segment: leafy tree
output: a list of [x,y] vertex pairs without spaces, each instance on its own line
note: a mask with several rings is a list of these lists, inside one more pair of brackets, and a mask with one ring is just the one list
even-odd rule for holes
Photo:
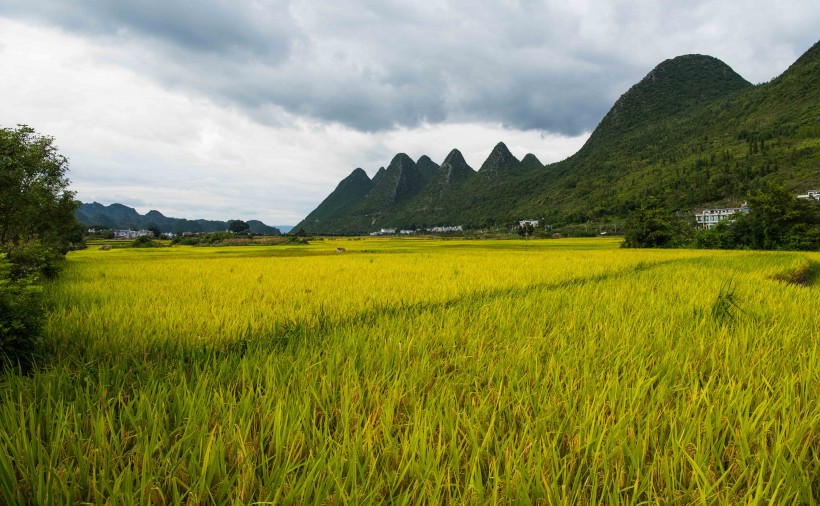
[[76,229],[74,192],[68,190],[69,181],[66,176],[69,160],[58,153],[52,137],[39,135],[30,127],[22,125],[15,129],[0,128],[0,246],[7,249],[36,239],[45,247],[54,248],[64,254],[72,247],[72,240],[76,239]]
[[517,232],[518,234],[519,235],[523,237],[527,237],[531,236],[534,232],[534,226],[528,223],[523,225],[519,225]]
[[733,225],[738,241],[742,244],[754,249],[818,249],[820,236],[820,206],[815,199],[799,199],[781,186],[771,186],[764,190],[760,190],[749,196],[748,203],[750,210],[749,214],[738,219]]
[[650,199],[647,203],[630,213],[627,219],[624,231],[625,239],[621,246],[629,248],[664,248],[679,247],[686,244],[691,233],[691,228],[687,222],[658,205],[655,199]]
[[694,240],[697,247],[731,249],[746,248],[767,250],[778,249],[801,250],[813,250],[820,249],[820,202],[812,199],[799,199],[781,186],[772,185],[748,196],[749,213],[741,215],[730,221],[724,221],[708,230],[699,231]]
[[157,224],[153,222],[149,222],[145,227],[145,229],[152,232],[154,238],[159,238],[161,234],[161,230]]
[[59,270],[59,262],[68,250],[83,243],[83,231],[75,219],[74,193],[68,190],[69,181],[66,176],[69,161],[58,153],[51,137],[41,136],[28,126],[22,125],[15,129],[0,128],[0,366],[12,365],[27,369],[37,346],[45,317],[39,280],[43,277],[55,277]]
[[244,234],[249,232],[250,228],[249,224],[242,220],[230,220],[228,223],[228,230],[236,234]]

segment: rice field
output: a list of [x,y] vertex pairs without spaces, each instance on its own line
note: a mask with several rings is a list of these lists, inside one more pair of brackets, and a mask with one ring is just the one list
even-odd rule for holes
[[617,240],[472,241],[368,238],[313,241],[311,245],[238,247],[89,250],[71,253],[62,277],[48,287],[51,312],[44,344],[47,358],[31,376],[8,375],[0,383],[0,504],[817,504],[820,492],[820,253],[619,249]]

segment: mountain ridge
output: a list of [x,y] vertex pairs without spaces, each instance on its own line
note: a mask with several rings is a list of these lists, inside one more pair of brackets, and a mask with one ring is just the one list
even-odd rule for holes
[[[336,215],[332,223],[319,220],[300,223],[309,233],[361,233],[382,227],[406,228],[411,226],[460,225],[471,227],[506,226],[522,218],[538,218],[547,223],[579,223],[594,220],[620,219],[651,196],[659,199],[671,209],[687,213],[696,207],[740,202],[747,193],[770,184],[781,184],[796,192],[820,187],[820,86],[820,43],[814,44],[783,73],[767,83],[752,85],[719,59],[704,55],[685,55],[663,61],[619,97],[578,152],[564,160],[544,166],[533,154],[519,160],[500,141],[474,175],[444,186],[439,173],[388,206],[372,206],[365,221],[360,213]],[[381,168],[372,181],[387,174]]]
[[[86,226],[103,226],[115,229],[127,229],[131,228],[144,229],[152,224],[158,226],[162,233],[195,232],[205,233],[223,231],[228,229],[228,221],[196,219],[192,220],[181,218],[167,217],[157,210],[149,210],[144,216],[135,209],[118,203],[114,203],[107,206],[96,202],[92,203],[81,203],[75,212],[76,220]],[[265,235],[280,235],[280,229],[265,224],[258,220],[248,220],[250,232]]]

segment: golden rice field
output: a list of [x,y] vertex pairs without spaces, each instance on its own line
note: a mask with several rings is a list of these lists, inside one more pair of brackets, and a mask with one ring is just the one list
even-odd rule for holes
[[307,246],[87,250],[70,254],[66,271],[48,290],[51,309],[45,345],[48,358],[32,376],[5,376],[0,387],[0,504],[817,504],[820,494],[820,253],[618,249],[617,240],[468,241],[376,239],[314,241]]

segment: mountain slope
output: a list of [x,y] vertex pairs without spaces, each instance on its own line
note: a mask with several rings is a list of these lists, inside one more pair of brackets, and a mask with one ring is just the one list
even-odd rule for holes
[[[753,86],[717,58],[701,55],[687,55],[663,61],[619,98],[579,151],[568,159],[545,167],[531,154],[519,161],[499,142],[477,173],[446,185],[441,170],[448,165],[447,159],[426,184],[405,186],[400,199],[376,198],[369,193],[355,209],[368,215],[368,221],[354,214],[338,216],[332,227],[304,227],[312,232],[352,233],[386,226],[401,227],[441,224],[480,227],[506,225],[522,218],[539,218],[548,223],[585,222],[589,220],[617,220],[653,195],[673,210],[688,212],[699,206],[738,203],[747,193],[770,183],[780,184],[797,193],[820,186],[820,72],[820,43],[814,45],[780,76],[768,83]],[[388,179],[389,170],[380,170],[373,180]]]
[[464,192],[464,185],[475,176],[476,172],[467,163],[459,150],[453,148],[436,172],[419,192],[406,205],[400,215],[393,218],[398,222],[412,226],[442,225],[452,218],[451,213],[461,211],[457,202],[459,196]]
[[[812,84],[820,81],[818,44],[781,75],[770,83],[752,86],[733,78],[730,72],[707,57],[685,58],[682,63],[692,71],[689,78],[680,78],[678,88],[703,88],[706,92],[643,89],[674,84],[645,79],[628,91],[605,117],[579,152],[568,159],[547,167],[552,179],[540,186],[537,194],[522,199],[516,209],[517,213],[535,213],[550,221],[582,221],[622,216],[650,196],[655,196],[672,209],[687,210],[703,205],[738,203],[751,191],[769,183],[781,184],[796,192],[820,185],[820,154],[818,150],[820,107],[820,90]],[[687,106],[670,105],[657,97],[680,96]],[[653,103],[646,105],[632,98],[633,92],[637,97],[656,96]],[[646,110],[662,111],[655,116],[645,117]],[[723,92],[713,84],[727,83]],[[702,73],[703,68],[710,69],[712,73]]]
[[373,188],[375,179],[371,180],[362,168],[357,168],[349,176],[342,180],[328,197],[294,229],[302,228],[314,230],[324,228],[328,231],[343,227],[351,212]]

